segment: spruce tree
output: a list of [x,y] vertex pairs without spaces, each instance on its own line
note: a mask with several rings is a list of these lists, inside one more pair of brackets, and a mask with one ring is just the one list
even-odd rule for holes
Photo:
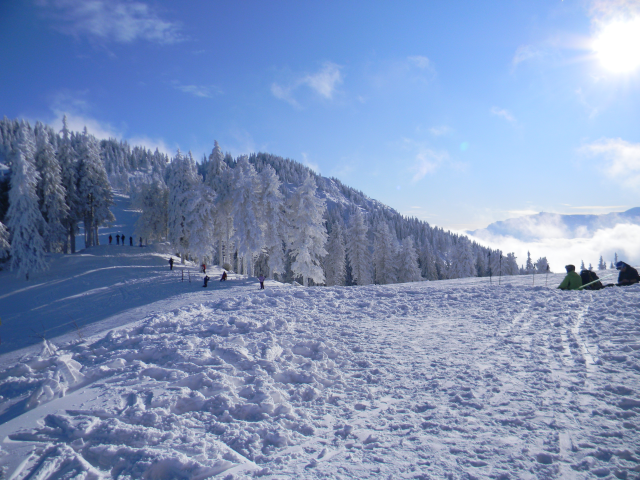
[[168,195],[168,189],[164,183],[160,181],[156,181],[150,184],[140,186],[140,192],[136,196],[133,205],[134,208],[141,210],[141,214],[136,223],[136,236],[141,237],[151,242],[156,241],[162,241],[166,239],[167,235]]
[[40,232],[44,225],[44,221],[38,205],[38,200],[36,189],[39,176],[35,168],[34,161],[35,150],[33,134],[28,124],[21,122],[18,134],[18,139],[12,160],[11,189],[9,193],[9,209],[7,213],[7,226],[11,235],[11,246],[10,253],[11,257],[10,268],[17,271],[18,276],[25,275],[27,280],[30,273],[43,270],[47,268],[45,257],[45,244]]
[[607,269],[606,262],[604,262],[603,257],[604,256],[600,256],[599,262],[598,265],[598,270],[605,270]]
[[41,213],[45,221],[43,235],[47,251],[56,252],[60,250],[66,238],[67,230],[63,224],[69,213],[69,208],[65,202],[66,192],[62,184],[61,170],[60,165],[56,157],[49,131],[43,128],[37,139],[37,151],[35,157],[36,168],[40,176],[37,187]]
[[327,245],[327,255],[324,260],[326,280],[325,282],[327,286],[339,286],[345,284],[346,272],[346,254],[343,229],[339,221],[332,224]]
[[325,283],[325,276],[321,266],[322,258],[328,254],[325,248],[327,240],[327,234],[323,219],[326,207],[325,201],[316,196],[316,181],[308,172],[306,177],[300,186],[296,188],[287,205],[287,209],[289,224],[289,232],[288,236],[289,252],[292,259],[291,269],[294,276],[302,276],[304,286],[308,285],[309,278],[317,284]]
[[351,270],[352,281],[358,285],[367,285],[372,283],[371,272],[371,256],[369,250],[369,244],[367,236],[368,228],[365,224],[363,215],[358,207],[351,216],[349,229],[347,230],[346,243],[347,256]]
[[66,114],[63,118],[63,128],[61,132],[62,136],[58,143],[57,157],[61,170],[61,177],[62,185],[65,190],[65,202],[68,208],[68,212],[64,222],[67,231],[63,248],[63,253],[75,253],[76,249],[75,237],[77,232],[77,226],[78,222],[81,217],[81,209],[77,189],[77,154],[72,146],[71,135],[67,125]]
[[398,282],[403,283],[420,281],[421,279],[420,270],[418,264],[418,255],[416,251],[412,237],[407,237],[402,242],[401,248],[398,253]]
[[1,221],[0,223],[0,260],[3,260],[9,257],[11,246],[9,241],[10,237],[9,232],[5,226]]
[[375,284],[392,284],[398,282],[398,247],[396,238],[392,235],[388,225],[385,221],[379,221],[374,233],[373,258],[373,264],[375,272]]
[[261,227],[264,233],[264,247],[267,253],[267,262],[268,268],[267,277],[272,278],[274,274],[280,274],[284,273],[285,269],[283,242],[285,234],[284,201],[284,197],[280,190],[281,183],[275,171],[271,166],[267,165],[260,174],[261,188],[260,200],[259,201],[262,212]]

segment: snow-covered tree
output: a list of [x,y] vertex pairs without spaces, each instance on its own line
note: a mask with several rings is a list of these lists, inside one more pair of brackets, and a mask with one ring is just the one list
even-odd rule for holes
[[190,253],[202,260],[206,257],[212,257],[215,239],[214,233],[215,203],[215,193],[212,188],[199,182],[196,186],[187,196],[186,210],[185,214],[186,222],[186,226],[189,236]]
[[65,202],[68,208],[68,212],[64,222],[67,232],[63,249],[63,253],[75,253],[76,249],[75,238],[78,229],[77,225],[81,215],[80,201],[78,196],[77,187],[77,154],[74,149],[71,142],[71,135],[67,125],[66,114],[63,118],[63,128],[61,132],[62,136],[59,140],[58,144],[57,157],[61,170],[61,177],[62,185],[65,190]]
[[581,260],[581,264],[580,269],[582,270],[586,270],[585,263],[584,265],[584,260]]
[[351,276],[354,283],[358,285],[366,285],[372,283],[371,272],[371,256],[369,250],[369,244],[367,236],[368,228],[365,224],[363,215],[358,207],[350,218],[350,225],[347,231],[346,242],[347,257],[351,268]]
[[114,204],[112,192],[103,163],[100,157],[99,147],[95,138],[89,135],[85,126],[81,139],[78,155],[78,194],[84,223],[86,247],[90,247],[99,244],[98,237],[98,227],[115,220],[115,218],[110,210],[110,206]]
[[534,272],[534,267],[529,250],[527,253],[527,259],[525,268],[525,272],[528,274],[530,274]]
[[0,260],[6,259],[9,255],[11,246],[9,241],[10,237],[9,232],[5,226],[1,221],[0,223]]
[[429,241],[425,241],[419,253],[419,258],[421,269],[421,276],[429,280],[438,280],[438,274],[436,264],[436,260],[431,243]]
[[136,223],[136,235],[152,242],[165,240],[167,236],[168,193],[168,189],[164,183],[160,181],[155,181],[153,183],[141,186],[139,192],[135,197],[133,207],[142,211]]
[[340,223],[336,222],[332,224],[327,245],[327,255],[324,260],[326,281],[325,282],[327,286],[344,285],[346,276],[346,254],[343,230]]
[[268,277],[272,277],[274,273],[283,274],[285,270],[284,248],[283,250],[285,231],[284,204],[284,198],[280,190],[281,183],[275,171],[271,166],[267,165],[260,174],[261,187],[259,204],[261,208],[261,228],[264,233],[264,247],[267,253]]
[[39,208],[36,188],[39,177],[34,164],[35,149],[33,135],[30,127],[25,122],[21,122],[18,134],[18,139],[12,160],[11,188],[9,192],[9,208],[7,214],[7,226],[11,235],[10,262],[11,270],[17,270],[18,276],[25,275],[28,280],[29,273],[43,270],[47,268],[44,241],[39,231],[44,226],[44,220]]
[[258,254],[264,243],[264,238],[260,223],[261,215],[261,208],[259,201],[261,194],[261,185],[256,170],[246,157],[240,157],[234,170],[234,188],[231,193],[233,209],[232,213],[234,232],[232,238],[236,246],[239,258],[242,259],[242,274],[253,275],[253,256]]
[[512,252],[506,255],[503,259],[502,266],[502,271],[504,275],[519,275],[519,268],[517,263],[517,259],[514,253]]
[[209,157],[205,179],[205,184],[212,188],[216,193],[216,215],[214,221],[215,225],[214,229],[217,237],[218,253],[218,261],[221,266],[227,263],[231,264],[232,256],[232,244],[231,240],[233,233],[233,199],[232,192],[234,188],[234,176],[233,171],[224,160],[221,150],[216,140],[215,146]]
[[464,278],[474,276],[476,276],[476,271],[474,259],[471,249],[470,241],[465,237],[458,237],[457,241],[453,249],[451,260],[450,278]]
[[66,192],[62,184],[61,170],[60,165],[56,157],[53,145],[51,141],[49,131],[43,128],[40,134],[37,138],[36,147],[35,164],[40,176],[37,186],[37,191],[42,215],[45,221],[43,235],[47,250],[53,252],[59,251],[67,236],[67,230],[63,224],[69,213],[69,208],[65,202]]
[[323,257],[327,255],[325,248],[327,240],[327,234],[323,219],[326,207],[324,200],[316,196],[316,185],[315,178],[308,174],[300,186],[295,190],[287,203],[287,209],[289,224],[288,242],[289,246],[289,253],[292,260],[291,269],[294,276],[302,276],[304,286],[307,286],[309,278],[317,284],[324,283],[325,277],[321,264]]
[[598,265],[598,270],[606,270],[607,268],[606,263],[603,259],[603,256],[600,256],[599,262]]
[[403,283],[420,281],[421,279],[420,270],[418,264],[418,255],[416,251],[412,237],[407,237],[402,242],[401,248],[398,253],[398,282]]
[[184,263],[190,251],[190,238],[187,226],[187,216],[191,193],[197,187],[199,180],[195,163],[190,154],[187,158],[178,150],[174,158],[167,168],[166,181],[169,192],[168,199],[168,213],[167,218],[168,236],[168,240],[181,256],[182,263]]
[[375,272],[375,284],[392,284],[398,282],[398,249],[397,240],[391,232],[387,223],[381,220],[377,225],[374,233],[373,256],[373,264]]
[[546,273],[547,271],[548,265],[549,265],[546,257],[540,257],[535,263],[535,272],[538,273]]

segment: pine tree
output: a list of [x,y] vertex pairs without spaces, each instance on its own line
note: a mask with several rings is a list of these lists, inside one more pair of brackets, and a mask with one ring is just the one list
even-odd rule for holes
[[82,216],[84,220],[85,240],[87,248],[99,244],[97,227],[116,220],[109,207],[114,204],[112,192],[103,163],[101,159],[97,142],[95,138],[89,135],[85,126],[80,142],[78,165],[78,194]]
[[253,275],[253,256],[258,254],[264,243],[264,238],[260,223],[261,211],[258,201],[261,195],[261,186],[255,169],[246,157],[241,157],[234,169],[234,189],[231,193],[233,210],[234,233],[232,239],[236,246],[239,257],[242,261],[242,274]]
[[476,276],[476,270],[470,243],[467,237],[458,237],[456,245],[454,246],[453,253],[451,260],[451,270],[448,278],[464,278],[474,276]]
[[215,193],[213,189],[208,186],[198,182],[192,190],[187,194],[187,198],[185,216],[186,230],[188,231],[189,239],[190,253],[201,260],[212,257],[215,239],[214,230],[215,206]]
[[344,285],[346,276],[346,254],[343,230],[341,224],[337,222],[332,224],[332,228],[329,237],[327,247],[327,255],[324,262],[325,267],[326,281],[326,286]]
[[221,150],[216,140],[215,146],[210,156],[206,171],[205,184],[213,188],[216,193],[216,216],[214,220],[215,224],[214,229],[217,233],[218,257],[218,261],[221,266],[232,262],[232,244],[231,239],[233,235],[233,200],[232,191],[234,188],[234,179],[233,171],[224,160]]
[[503,258],[502,269],[504,275],[519,275],[519,270],[517,262],[517,258],[513,252],[509,253]]
[[10,237],[9,232],[5,226],[1,221],[0,223],[0,260],[3,260],[9,257],[10,249],[11,251],[11,246],[9,240]]
[[423,246],[419,254],[419,259],[421,267],[421,276],[429,280],[438,280],[438,274],[436,266],[436,259],[434,254],[433,249],[429,241],[426,241]]
[[615,255],[613,264],[615,265],[613,266],[617,265],[618,261],[619,261],[618,258],[617,252],[613,255]]
[[380,221],[376,227],[374,234],[374,242],[373,263],[375,274],[375,283],[380,284],[392,284],[398,282],[398,248],[397,241],[391,233],[388,224],[384,221]]
[[533,263],[531,257],[529,250],[527,253],[527,259],[525,268],[526,274],[530,274],[534,272],[535,271]]
[[68,208],[68,212],[64,222],[67,232],[63,249],[63,253],[75,253],[76,249],[75,237],[77,232],[77,225],[81,215],[80,201],[78,196],[77,187],[77,154],[72,145],[70,132],[67,125],[66,114],[63,118],[62,138],[58,142],[57,158],[61,169],[61,177],[62,185],[65,190],[65,202]]
[[607,269],[606,262],[604,262],[603,257],[604,256],[600,256],[599,262],[598,265],[598,270],[605,270]]
[[136,236],[141,237],[149,241],[164,241],[167,237],[168,193],[168,189],[164,183],[160,181],[155,181],[153,183],[141,186],[139,191],[134,200],[133,207],[142,211],[136,223]]
[[611,262],[610,266],[610,270],[611,269],[615,268],[613,262]]
[[66,238],[67,230],[63,224],[69,213],[69,208],[65,202],[66,192],[62,184],[61,169],[55,154],[48,129],[43,129],[37,139],[37,151],[35,157],[36,168],[39,173],[40,177],[37,187],[41,213],[45,221],[43,236],[47,250],[51,252],[59,251]]
[[261,196],[259,201],[262,212],[261,227],[264,233],[264,247],[267,253],[268,277],[272,278],[273,274],[280,274],[285,272],[284,248],[283,250],[285,232],[284,205],[284,198],[280,190],[281,183],[275,171],[271,166],[267,165],[260,174],[261,188]]
[[34,164],[35,149],[32,131],[28,124],[21,122],[18,134],[18,139],[12,160],[11,189],[9,193],[9,201],[10,205],[7,215],[7,226],[11,235],[11,270],[17,270],[18,276],[25,275],[28,280],[29,273],[43,270],[47,268],[45,257],[45,245],[39,230],[44,226],[44,220],[39,209],[36,188],[39,177]]
[[364,222],[363,215],[358,207],[352,215],[350,221],[351,225],[347,231],[346,242],[347,257],[351,268],[351,276],[354,283],[358,285],[367,285],[372,283],[371,276],[371,256],[369,252],[367,235],[368,229]]
[[581,260],[581,264],[580,268],[581,270],[585,270],[585,268],[586,270],[585,265],[583,260]]
[[289,218],[289,247],[292,260],[291,269],[294,276],[303,276],[303,286],[307,286],[309,278],[317,284],[324,283],[325,276],[321,266],[322,258],[328,254],[324,247],[327,241],[327,234],[323,219],[326,207],[325,201],[316,196],[316,185],[315,178],[308,174],[302,183],[293,193],[287,205],[287,210]]
[[541,257],[536,261],[535,266],[535,272],[540,274],[542,273],[546,273],[547,271],[548,266],[548,262],[546,257]]
[[402,242],[401,248],[398,253],[398,282],[403,283],[420,281],[421,279],[420,270],[418,264],[418,256],[415,249],[413,239],[410,237],[406,237]]
[[195,163],[191,156],[185,158],[179,150],[167,169],[168,205],[167,223],[168,231],[168,240],[181,256],[181,262],[184,263],[190,251],[190,241],[189,232],[187,228],[187,215],[191,192],[195,189],[198,183],[198,177]]

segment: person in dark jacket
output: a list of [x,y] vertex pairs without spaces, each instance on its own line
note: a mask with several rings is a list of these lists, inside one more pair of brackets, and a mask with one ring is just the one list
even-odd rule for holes
[[169,263],[170,267],[170,271],[171,270],[173,269],[174,261],[172,257],[171,257],[168,263]]
[[640,277],[637,270],[624,262],[620,261],[616,264],[616,269],[619,270],[618,285],[621,286],[631,285],[640,282]]
[[264,275],[261,274],[258,278],[260,283],[260,289],[264,289],[264,283],[265,279]]
[[220,281],[226,281],[227,279],[227,272],[225,271],[223,271],[223,273],[221,277]]
[[112,243],[112,239],[113,239],[112,235],[109,235],[108,239],[109,241],[109,245],[113,244]]
[[117,245],[121,244],[120,243],[120,236],[118,233],[116,236]]
[[207,287],[208,282],[210,278],[206,275],[205,274],[203,287]]
[[582,285],[582,280],[579,274],[575,272],[575,265],[566,265],[565,267],[567,274],[565,278],[561,283],[558,288],[564,290],[578,290]]
[[133,246],[133,240],[131,235],[130,238],[130,246]]

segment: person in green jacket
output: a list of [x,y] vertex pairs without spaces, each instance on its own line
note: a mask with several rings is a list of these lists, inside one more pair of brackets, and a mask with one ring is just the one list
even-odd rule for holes
[[565,268],[567,272],[566,276],[559,286],[558,288],[564,290],[578,290],[582,285],[582,281],[580,275],[575,272],[575,265],[566,265]]

